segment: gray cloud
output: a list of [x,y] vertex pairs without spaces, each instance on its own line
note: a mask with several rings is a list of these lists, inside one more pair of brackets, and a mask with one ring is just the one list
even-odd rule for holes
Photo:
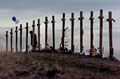
[[60,10],[75,10],[84,9],[82,10],[89,9],[96,9],[103,8],[108,9],[112,7],[119,6],[120,2],[120,1],[116,0],[117,1],[109,0],[110,1],[106,0],[1,0],[0,3],[0,8],[3,9],[1,8],[8,9],[12,9],[16,10],[25,9],[37,9],[35,8],[42,10],[42,9],[46,10],[50,10],[50,9],[59,11]]

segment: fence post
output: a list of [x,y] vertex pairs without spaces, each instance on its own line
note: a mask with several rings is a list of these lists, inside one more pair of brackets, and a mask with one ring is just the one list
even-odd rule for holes
[[16,31],[15,29],[16,37],[16,42],[15,40],[16,48],[16,54],[18,51],[18,45],[17,47],[18,43],[18,27],[16,25]]
[[26,52],[28,52],[28,30],[29,26],[28,28],[28,23],[26,23],[26,28],[25,26],[26,32]]
[[53,43],[53,50],[55,50],[55,18],[56,17],[52,16],[52,22],[51,20],[52,26],[52,31]]
[[75,18],[74,17],[74,13],[71,13],[71,19],[70,17],[71,25],[71,52],[74,52],[74,22]]
[[84,12],[80,11],[80,18],[77,19],[80,20],[80,53],[84,52],[83,51],[83,47],[84,49],[83,44],[83,22],[84,16],[83,18],[83,13]]
[[38,19],[38,25],[37,23],[38,29],[38,51],[40,51],[40,19]]
[[65,13],[63,13],[63,16],[61,20],[62,20],[62,38],[61,39],[62,51],[64,51],[64,43],[65,31],[65,19],[66,21],[65,17]]
[[102,57],[103,51],[102,43],[103,41],[103,17],[104,19],[103,14],[103,10],[101,8],[100,12],[100,16],[98,18],[100,19],[99,23],[100,21],[100,30],[99,34],[100,32],[99,41],[99,47],[100,57]]
[[45,17],[45,23],[44,21],[45,25],[45,49],[49,48],[48,47],[48,17]]
[[91,49],[94,47],[93,42],[94,37],[93,32],[93,22],[94,24],[93,19],[94,21],[93,15],[93,11],[91,11],[90,14],[90,56],[92,51]]
[[13,29],[11,27],[10,38],[10,47],[12,53],[13,51],[12,43],[13,41]]
[[20,52],[22,52],[22,24],[20,24],[20,30],[19,28],[20,32]]
[[5,34],[6,38],[6,52],[8,52],[8,31],[6,31],[6,36]]
[[35,48],[34,44],[34,40],[35,28],[35,20],[33,20],[33,26],[32,24],[33,29],[32,38],[32,45],[33,49],[32,47],[33,51]]
[[109,13],[107,21],[109,22],[109,55],[110,59],[113,59],[114,53],[113,43],[112,40],[113,42],[112,37],[112,21],[115,22],[115,20],[113,20],[112,16],[112,12],[110,10],[109,12],[108,15]]

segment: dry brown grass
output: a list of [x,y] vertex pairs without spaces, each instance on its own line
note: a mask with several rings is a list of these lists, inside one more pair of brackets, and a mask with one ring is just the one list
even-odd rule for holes
[[114,62],[114,61],[105,60],[96,58],[84,57],[83,57],[76,55],[61,54],[55,53],[0,53],[0,79],[120,79],[119,72],[120,74],[120,62],[118,61]]

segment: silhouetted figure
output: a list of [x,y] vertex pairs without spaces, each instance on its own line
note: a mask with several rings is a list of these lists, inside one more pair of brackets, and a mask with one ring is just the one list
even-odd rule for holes
[[32,42],[33,34],[32,36],[33,32],[33,31],[28,32],[30,33],[31,39],[31,44],[33,48],[35,48],[37,47],[37,37],[35,33],[34,35],[34,47],[33,47]]

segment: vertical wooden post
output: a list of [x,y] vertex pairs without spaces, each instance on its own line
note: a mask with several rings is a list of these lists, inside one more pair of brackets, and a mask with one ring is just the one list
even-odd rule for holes
[[18,43],[18,27],[16,25],[16,31],[15,29],[16,37],[16,42],[15,40],[16,48],[16,54],[18,51],[18,45],[17,47]]
[[48,17],[45,17],[45,23],[44,21],[45,25],[45,49],[47,49],[48,45]]
[[28,23],[26,23],[26,28],[25,26],[26,32],[26,52],[28,52],[28,30],[29,26],[28,28]]
[[34,44],[34,40],[35,28],[35,20],[33,20],[33,26],[32,24],[33,30],[32,37],[33,35],[32,39],[32,41],[33,51],[35,48]]
[[70,17],[71,25],[71,51],[74,52],[74,22],[75,18],[74,17],[74,13],[71,13],[71,19]]
[[112,17],[112,13],[113,12],[109,11],[108,19],[107,20],[109,23],[109,55],[110,59],[113,59],[114,51],[113,44],[112,40],[113,42],[112,37],[112,21],[114,21]]
[[100,16],[98,18],[100,19],[99,23],[100,21],[100,30],[99,34],[100,32],[99,41],[99,47],[100,57],[102,57],[103,51],[102,43],[103,41],[103,17],[104,19],[103,14],[103,10],[101,8],[100,12]]
[[22,52],[22,24],[20,24],[20,30],[19,28],[20,32],[20,52]]
[[64,50],[64,43],[65,31],[65,19],[66,21],[65,17],[65,13],[63,13],[63,16],[61,20],[62,20],[62,50]]
[[80,11],[80,18],[77,19],[80,20],[80,53],[84,52],[83,51],[83,22],[84,16],[83,18],[83,13],[84,12]]
[[13,51],[12,43],[13,41],[13,29],[11,27],[10,37],[11,35],[10,40],[10,47],[12,53]]
[[52,16],[52,22],[51,20],[52,26],[52,31],[53,43],[53,50],[55,50],[55,18],[56,17]]
[[91,54],[91,49],[94,47],[93,42],[94,37],[93,32],[93,22],[94,24],[93,19],[94,21],[93,15],[93,11],[91,11],[90,16],[90,56]]
[[6,36],[5,34],[6,38],[6,52],[8,52],[8,31],[6,31]]
[[40,19],[38,19],[38,25],[37,23],[38,29],[38,51],[40,51]]

